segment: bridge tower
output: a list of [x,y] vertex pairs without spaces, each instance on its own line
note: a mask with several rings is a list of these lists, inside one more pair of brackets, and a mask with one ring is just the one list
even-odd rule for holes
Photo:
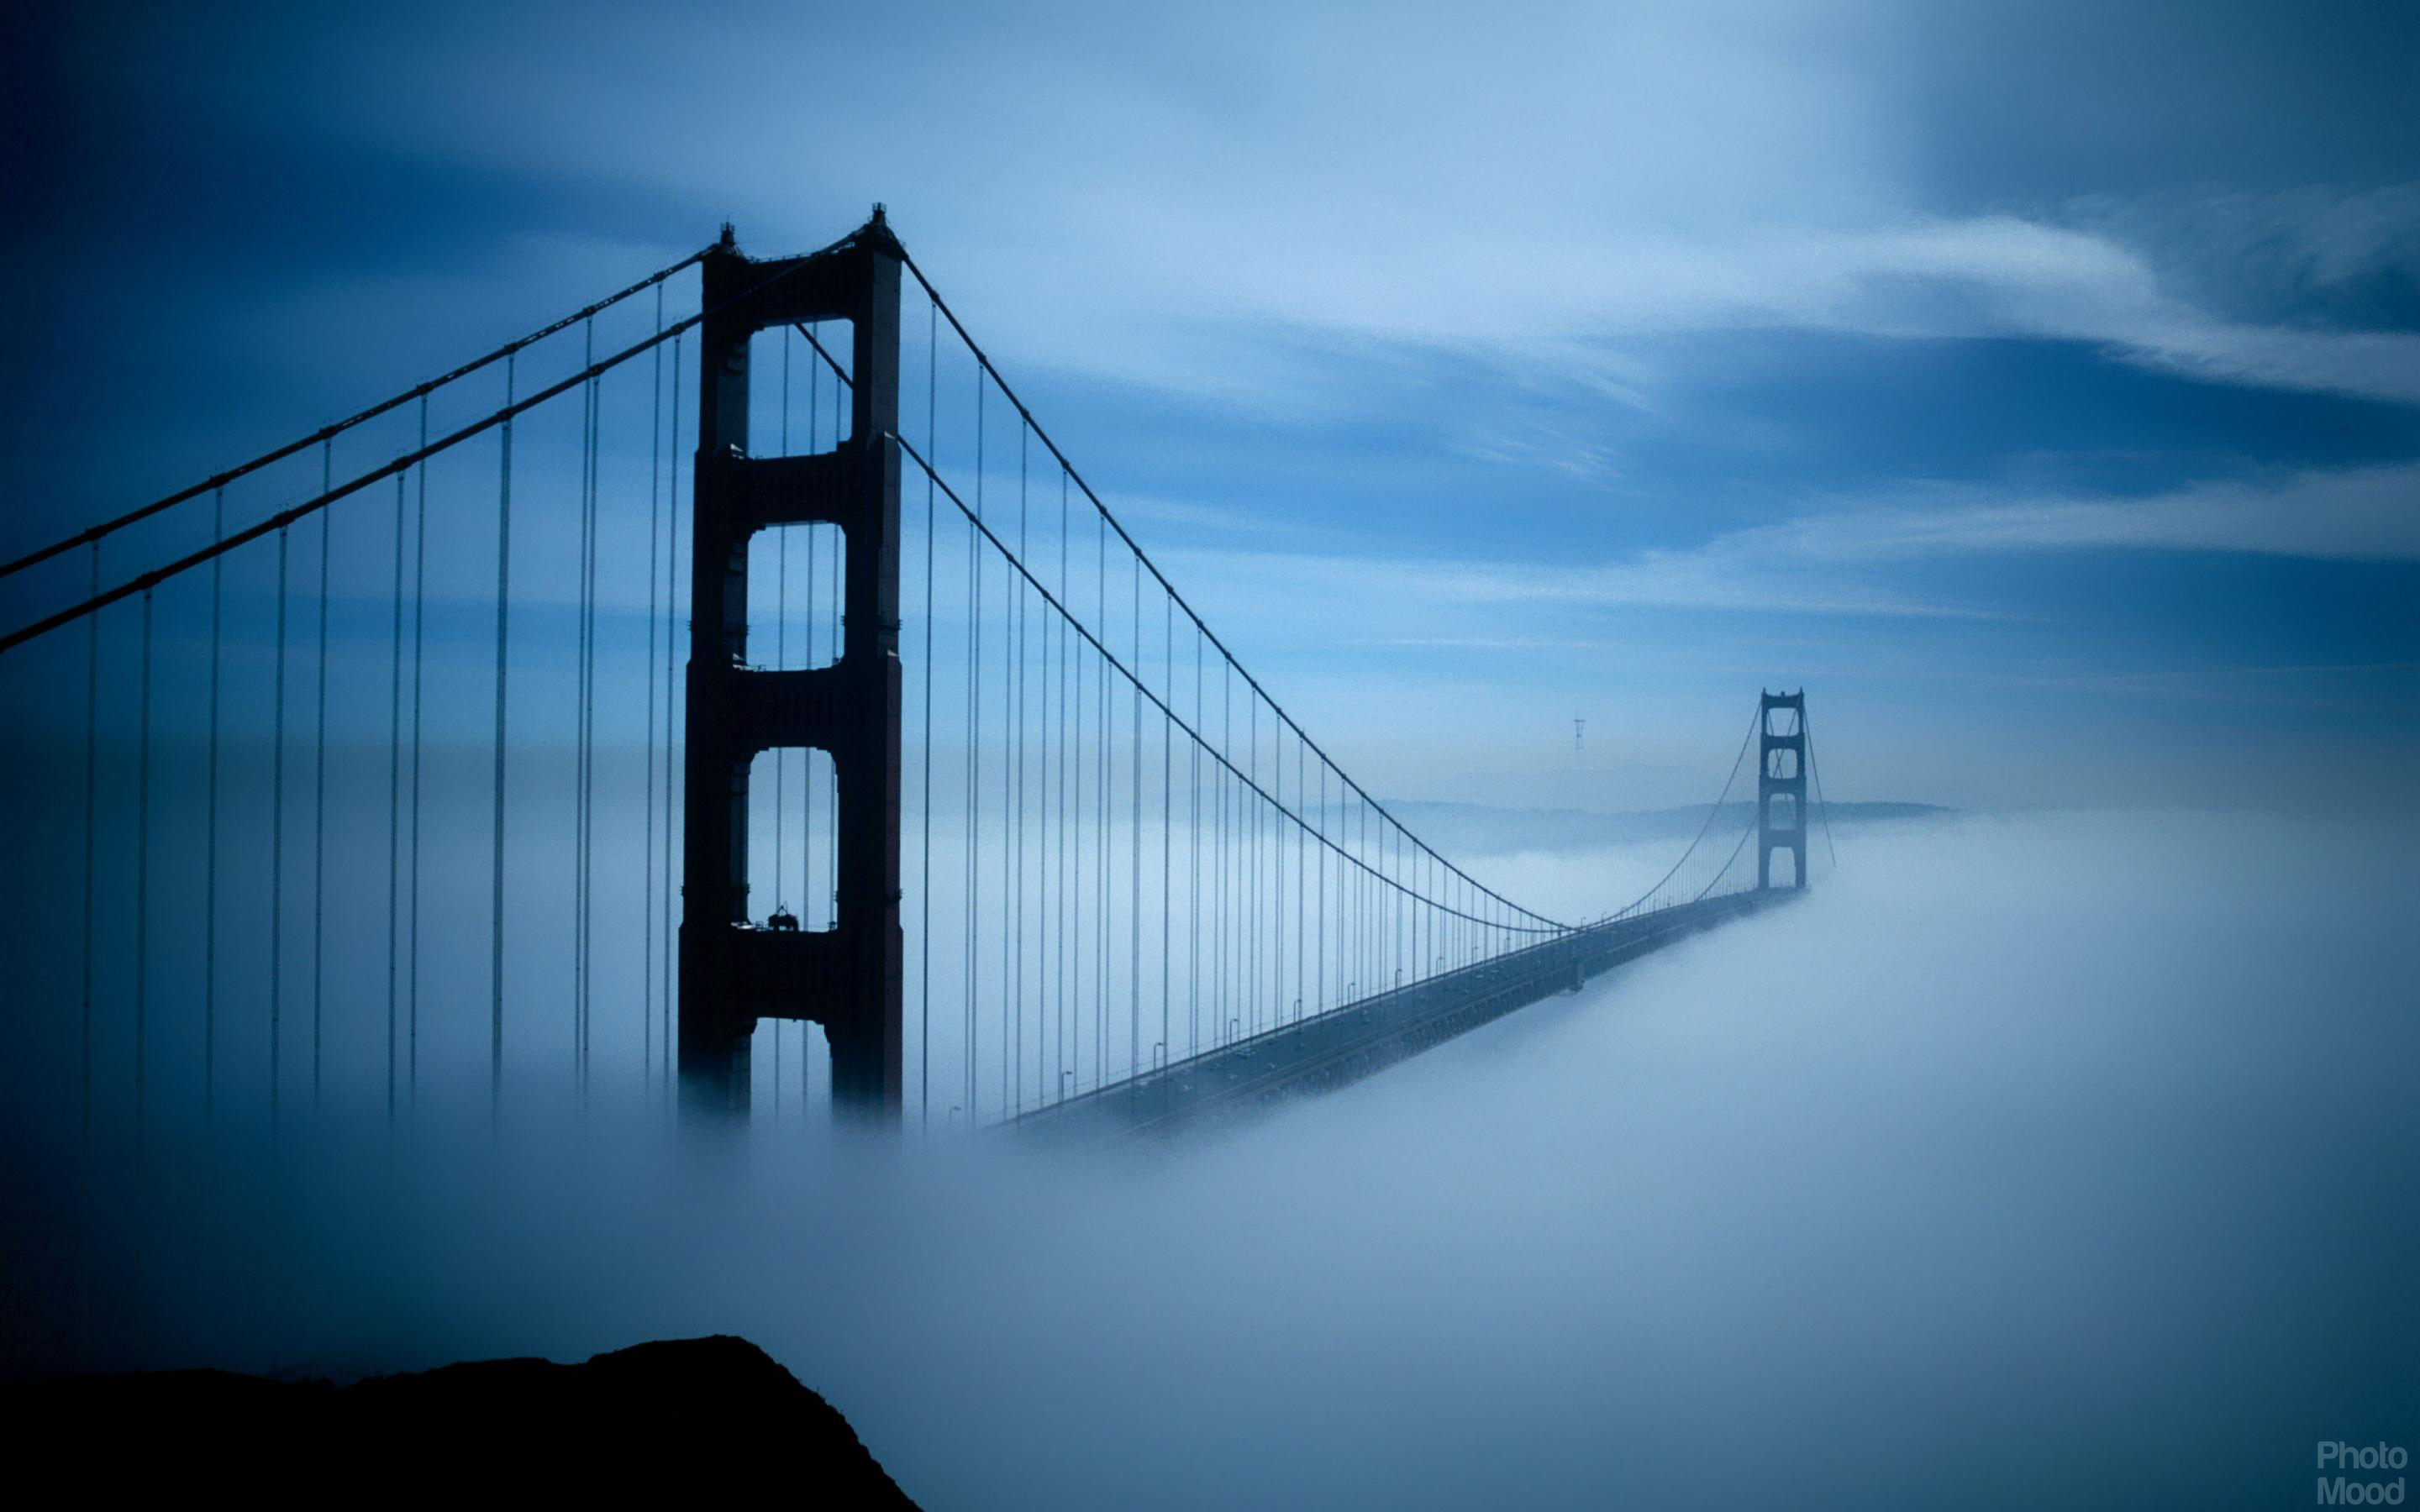
[[1776,849],[1791,853],[1792,888],[1807,887],[1807,791],[1805,699],[1803,688],[1795,694],[1761,693],[1759,731],[1760,757],[1758,831],[1760,889],[1772,887],[1772,857]]
[[[797,1018],[823,1025],[830,1049],[832,1097],[842,1111],[895,1125],[904,1105],[900,839],[902,702],[898,598],[899,455],[895,442],[899,376],[899,291],[904,254],[879,208],[850,239],[811,256],[756,261],[739,254],[730,228],[704,260],[697,448],[694,462],[691,644],[688,676],[678,1045],[682,1109],[690,1114],[744,1114],[751,1100],[751,1038],[761,1018]],[[747,878],[751,764],[759,752],[779,748],[817,748],[830,755],[838,787],[834,925],[827,931],[770,930],[751,925]],[[800,671],[759,669],[748,664],[748,546],[757,530],[812,522],[835,525],[845,538],[842,653],[830,667]],[[760,331],[833,318],[850,322],[853,346],[851,430],[827,453],[788,457],[753,457],[749,451],[750,339]]]

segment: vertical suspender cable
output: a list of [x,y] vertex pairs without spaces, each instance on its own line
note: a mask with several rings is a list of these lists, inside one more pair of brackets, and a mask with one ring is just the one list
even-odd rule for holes
[[[1095,874],[1097,952],[1095,978],[1095,1088],[1107,1085],[1108,1044],[1111,957],[1110,810],[1113,773],[1111,722],[1114,707],[1106,652],[1099,658],[1099,687],[1096,705],[1100,722],[1100,766],[1096,793],[1097,817],[1096,833],[1097,855]],[[1096,595],[1105,644],[1109,631],[1106,591],[1106,527],[1096,525]]]
[[[593,687],[595,665],[595,579],[597,551],[597,453],[601,401],[600,379],[592,378],[583,389],[580,610],[578,622],[577,750],[574,816],[575,847],[573,1051],[575,1088],[584,1108],[588,1081],[588,1011],[591,964],[590,903],[593,893],[592,797],[594,779]],[[584,323],[583,366],[593,365],[593,316]]]
[[147,589],[142,594],[136,818],[133,979],[133,1126],[135,1167],[140,1174],[145,1150],[147,1039],[147,943],[152,658],[153,655],[153,592]]
[[[802,761],[801,782],[802,806],[800,885],[809,902],[801,907],[801,914],[814,914],[815,881],[814,865],[814,797],[811,767]],[[818,532],[811,527],[806,534],[808,600],[804,610],[806,641],[805,664],[816,666],[814,596],[817,584]],[[819,424],[820,364],[811,363],[808,452],[820,451]],[[834,443],[836,450],[840,440],[836,426]],[[801,1054],[802,1076],[807,1057]],[[785,327],[785,365],[787,331]],[[806,1089],[802,1080],[802,1099]]]
[[[920,1118],[923,1130],[929,1135],[930,1083],[930,979],[932,809],[933,670],[936,654],[933,634],[935,480],[928,471],[925,528],[924,630],[922,645],[923,664],[923,703],[922,773],[922,872],[920,905],[923,927],[920,932]],[[937,408],[937,309],[928,301],[928,452],[934,449]]]
[[1165,706],[1173,700],[1173,599],[1164,595],[1163,652],[1163,685],[1168,697],[1163,708],[1162,852],[1162,907],[1161,957],[1162,1015],[1160,1050],[1163,1060],[1173,1057],[1169,1042],[1171,1033],[1171,954],[1172,815],[1172,747],[1174,724]]
[[[1129,897],[1129,990],[1130,1009],[1129,1075],[1137,1074],[1141,1070],[1140,1014],[1141,990],[1142,855],[1142,700],[1139,687],[1132,697],[1130,851],[1131,860]],[[1137,679],[1141,677],[1140,557],[1132,557],[1132,646],[1130,656]]]
[[[966,599],[971,609],[966,618],[966,1043],[958,1073],[966,1084],[966,1123],[975,1123],[975,981],[982,962],[974,920],[983,910],[983,557],[972,519],[966,526]],[[975,370],[975,516],[983,516],[983,370]]]
[[[425,684],[425,650],[427,465],[423,462],[416,482],[413,608],[411,771],[411,814],[409,870],[410,926],[408,950],[411,966],[406,1008],[408,1049],[406,1060],[406,1083],[411,1102],[416,1106],[417,1070],[420,894],[420,858],[422,739]],[[420,402],[419,425],[422,448],[426,448],[427,429],[427,401],[425,394]]]
[[[1026,764],[1027,599],[1022,584],[1014,584],[1011,602],[1016,611],[1016,717],[1015,920],[1012,933],[1015,943],[1012,995],[1015,1019],[1015,1076],[1010,1113],[1022,1114],[1024,1065],[1023,1057],[1025,827]],[[1027,548],[1029,431],[1020,427],[1018,547],[1019,563],[1023,563]]]
[[[659,343],[652,351],[648,557],[647,561],[646,680],[644,694],[644,761],[643,781],[644,833],[641,857],[643,880],[642,918],[643,962],[641,979],[643,1096],[652,1095],[654,1081],[654,996],[656,926],[654,890],[656,878],[655,708],[656,672],[655,636],[658,609],[658,578],[662,457],[662,348]],[[656,332],[661,335],[664,293],[660,284],[656,290]]]
[[[840,809],[837,763],[826,762],[826,812],[832,830],[831,841],[825,848],[826,860],[821,896],[826,919],[837,920],[838,862],[837,824]],[[833,549],[826,554],[830,569],[828,600],[830,617],[828,625],[831,661],[836,662],[844,647],[844,548],[837,532],[833,532]],[[837,375],[832,389],[835,409],[832,420],[833,447],[836,451],[842,442],[845,422],[843,410],[844,386]],[[815,580],[816,532],[808,535],[811,582]],[[802,785],[810,781],[810,775],[802,768]],[[813,604],[809,606],[811,635],[813,627]],[[874,438],[868,444],[879,444],[879,438]],[[809,814],[813,811],[811,793]]]
[[[1057,881],[1059,917],[1053,920],[1054,988],[1054,1072],[1050,1089],[1053,1099],[1070,1094],[1068,945],[1080,907],[1073,889],[1080,887],[1080,856],[1074,853],[1078,834],[1069,792],[1071,776],[1075,785],[1073,804],[1081,805],[1080,755],[1069,740],[1070,672],[1075,652],[1063,624],[1059,637],[1057,744],[1059,748]],[[1063,465],[1059,533],[1060,541],[1058,586],[1062,602],[1069,602],[1068,477]],[[1080,699],[1080,682],[1076,683],[1076,697]]]
[[[774,909],[786,912],[784,887],[786,771],[786,747],[774,748],[775,764]],[[787,595],[786,591],[787,530],[775,530],[776,557],[775,667],[786,670]],[[781,354],[779,445],[783,457],[789,455],[790,388],[792,347],[790,329],[785,325],[778,328]],[[772,1021],[772,1117],[778,1124],[782,1107],[783,1023],[778,1017]],[[812,632],[812,567],[810,571],[810,636]],[[812,426],[814,408],[811,402],[810,418]]]
[[402,628],[405,520],[407,487],[403,473],[396,474],[391,640],[390,717],[390,805],[389,862],[387,877],[386,1088],[387,1119],[391,1128],[396,1119],[397,1093],[399,952],[398,905],[400,875]]
[[[210,653],[206,773],[205,873],[203,937],[203,1081],[205,1123],[214,1117],[214,1083],[218,820],[224,558],[212,559]],[[213,542],[224,537],[224,486],[213,489]]]
[[1199,626],[1193,630],[1196,651],[1193,729],[1196,733],[1189,745],[1188,907],[1188,1036],[1187,1046],[1188,1056],[1200,1052],[1200,943],[1201,922],[1201,765],[1202,747],[1199,732],[1202,731],[1202,680],[1203,644]]
[[679,679],[676,653],[678,616],[677,580],[680,517],[680,421],[684,337],[676,334],[674,341],[670,433],[674,440],[671,456],[665,568],[665,614],[664,760],[662,772],[664,822],[660,839],[663,885],[659,900],[664,946],[659,965],[663,1019],[659,1041],[664,1072],[660,1081],[668,1112],[674,1103],[674,957],[676,938],[673,923],[675,753],[675,697]]
[[[509,569],[512,426],[509,416],[501,426],[500,449],[495,678],[491,805],[490,1068],[491,1118],[500,1117],[504,1027],[504,863]],[[515,358],[507,358],[507,404],[511,402],[515,386]]]
[[1003,560],[1001,608],[1004,621],[1000,636],[1002,675],[1001,681],[1002,751],[1001,755],[1001,965],[1000,1043],[1001,1058],[1001,1117],[1008,1116],[1011,1099],[1010,1072],[1013,1042],[1015,931],[1013,921],[1013,873],[1016,837],[1014,813],[1016,754],[1014,744],[1014,668],[1016,605],[1015,576]]
[[[1230,777],[1223,769],[1218,774],[1217,824],[1214,866],[1217,875],[1217,923],[1215,933],[1216,957],[1214,968],[1214,1036],[1222,1045],[1227,1041],[1228,1016],[1226,1012],[1229,951],[1227,925]],[[1232,756],[1232,663],[1222,657],[1222,725],[1219,748],[1222,756]]]
[[[593,386],[582,384],[579,460],[578,548],[575,565],[574,675],[573,684],[575,728],[573,746],[574,780],[571,791],[571,837],[573,844],[570,894],[571,914],[570,984],[570,1078],[576,1103],[580,1086],[582,940],[582,901],[586,862],[582,821],[586,778],[585,727],[581,706],[581,691],[586,681],[586,578],[590,548],[591,504],[589,461],[594,399]],[[593,363],[593,319],[582,324],[589,351],[583,352],[583,368]]]
[[1811,738],[1802,705],[1800,716],[1800,730],[1805,738],[1806,751],[1809,779],[1813,785],[1819,812],[1824,830],[1828,856],[1833,867],[1837,869],[1837,851],[1829,824],[1828,800],[1824,798],[1820,779],[1820,768],[1816,765]]
[[283,883],[284,776],[286,749],[286,703],[289,536],[287,527],[278,530],[277,607],[275,620],[275,659],[273,682],[269,995],[269,1097],[271,1144],[274,1149],[280,1127],[281,1078]]
[[[1082,1019],[1087,939],[1084,925],[1088,898],[1084,866],[1088,851],[1084,823],[1089,813],[1084,794],[1084,769],[1089,748],[1083,721],[1086,672],[1081,661],[1082,647],[1072,647],[1063,660],[1063,674],[1070,677],[1073,694],[1065,700],[1070,708],[1072,741],[1067,759],[1071,772],[1072,797],[1069,814],[1071,898],[1068,938],[1074,964],[1067,1007],[1070,1045],[1067,1069],[1077,1074],[1063,1077],[1073,1091],[1080,1086]],[[1061,584],[1065,602],[1074,603],[1067,533],[1067,476],[1063,465]]]
[[[91,1083],[95,927],[95,844],[97,811],[97,751],[99,615],[87,616],[87,650],[83,889],[81,1076],[82,1138],[89,1146],[92,1104]],[[97,595],[100,586],[101,542],[95,539],[90,555],[90,591]]]
[[[816,891],[814,864],[814,798],[812,767],[802,760],[801,781],[802,807],[800,884],[807,901],[799,911],[803,916],[815,913],[813,903]],[[805,665],[816,666],[814,597],[817,582],[818,532],[811,527],[806,534],[808,599],[805,608]],[[808,452],[814,453],[821,449],[818,429],[821,365],[810,363],[810,391]],[[786,376],[788,328],[783,329]],[[800,1058],[803,1078],[808,1058],[802,1052]],[[786,391],[785,387],[784,450],[786,454]],[[807,1086],[801,1081],[802,1108]],[[839,438],[836,426],[834,445],[837,450]],[[781,828],[777,812],[777,831]]]
[[[775,747],[775,786],[774,890],[776,908],[786,909],[784,884],[786,772],[786,747]],[[775,666],[786,669],[787,591],[786,586],[787,531],[775,530],[776,558]],[[778,328],[782,354],[781,368],[779,443],[782,456],[789,455],[790,387],[792,347],[788,326]],[[775,1085],[775,1111],[778,1118],[782,1022],[774,1020]],[[810,567],[810,631],[812,635],[812,571]],[[811,402],[810,418],[812,426],[814,408]],[[811,378],[817,370],[811,365]]]
[[[327,744],[327,676],[331,549],[333,511],[320,512],[319,547],[317,687],[315,711],[312,985],[312,1088],[314,1112],[318,1110],[321,1086],[324,1026],[323,999],[325,833]],[[323,493],[331,486],[333,439],[323,443]]]

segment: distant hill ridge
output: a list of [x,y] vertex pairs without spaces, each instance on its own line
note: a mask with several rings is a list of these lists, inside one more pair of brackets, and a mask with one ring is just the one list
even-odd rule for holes
[[[1459,844],[1484,851],[1582,849],[1693,836],[1708,822],[1709,805],[1608,813],[1565,809],[1515,809],[1455,802],[1387,800],[1388,809],[1421,836],[1443,847]],[[1901,802],[1835,802],[1815,807],[1837,828],[1877,823],[1928,820],[1954,816],[1963,810],[1931,804]],[[1753,819],[1753,800],[1738,800],[1723,804],[1716,827],[1744,827]]]

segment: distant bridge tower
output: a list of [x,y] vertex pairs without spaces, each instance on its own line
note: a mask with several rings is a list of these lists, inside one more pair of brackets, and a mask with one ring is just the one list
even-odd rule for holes
[[1772,887],[1772,857],[1776,849],[1790,852],[1792,859],[1791,887],[1807,887],[1807,790],[1805,698],[1803,688],[1796,694],[1763,693],[1761,699],[1758,836],[1760,889]]
[[[900,912],[902,671],[898,653],[899,454],[889,437],[898,424],[900,248],[877,206],[872,219],[843,244],[808,257],[758,261],[741,255],[729,230],[703,261],[699,425],[694,478],[691,650],[688,677],[678,1048],[683,1109],[709,1113],[743,1113],[750,1103],[752,1035],[763,1017],[820,1022],[830,1044],[832,1098],[843,1110],[895,1123],[903,1107],[902,936]],[[838,787],[834,925],[825,932],[752,928],[747,884],[751,762],[774,748],[818,748],[830,755]],[[842,654],[831,666],[802,671],[748,666],[748,545],[759,529],[813,523],[834,524],[845,538]],[[851,430],[830,453],[780,458],[749,455],[750,339],[760,331],[833,318],[850,322],[853,345]]]

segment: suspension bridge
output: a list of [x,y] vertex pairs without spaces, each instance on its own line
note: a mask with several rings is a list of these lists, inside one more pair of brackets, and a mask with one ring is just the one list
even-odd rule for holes
[[1801,893],[1823,801],[1802,693],[1762,694],[1702,827],[1652,888],[1593,918],[1559,920],[1514,902],[1430,846],[1341,765],[1232,652],[1080,474],[876,211],[851,236],[805,256],[751,258],[731,235],[519,339],[259,456],[8,561],[0,668],[9,703],[12,1119],[41,1147],[127,1153],[223,1124],[280,1131],[334,1107],[395,1121],[429,1104],[632,1095],[701,1120],[830,1113],[935,1133],[1006,1124],[1086,1136],[1169,1129],[1291,1090],[1344,1082],[1675,940]]

